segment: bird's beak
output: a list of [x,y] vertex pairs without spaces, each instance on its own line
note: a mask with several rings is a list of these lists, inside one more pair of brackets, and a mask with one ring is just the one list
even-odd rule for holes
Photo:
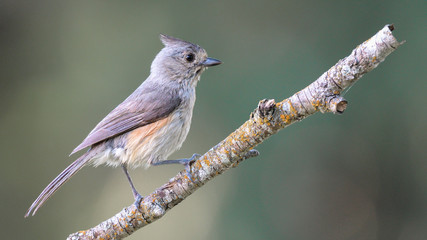
[[221,61],[213,58],[208,58],[201,64],[206,67],[214,66],[218,65],[222,63]]

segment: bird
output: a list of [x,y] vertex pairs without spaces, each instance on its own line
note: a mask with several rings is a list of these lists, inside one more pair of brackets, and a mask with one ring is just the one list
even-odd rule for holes
[[130,184],[136,205],[139,205],[143,198],[136,189],[128,172],[128,168],[147,167],[155,165],[168,164],[183,164],[191,180],[190,164],[201,155],[195,154],[190,158],[167,160],[170,155],[181,147],[189,131],[196,97],[196,87],[202,73],[209,67],[221,64],[220,60],[208,57],[206,50],[198,45],[168,35],[160,34],[160,39],[164,46],[154,59],[151,65],[149,76],[134,92],[115,108],[103,119],[95,127],[81,143],[71,152],[70,156],[84,149],[89,148],[86,152],[74,161],[51,182],[45,188],[25,213],[25,217],[35,214],[38,210],[60,187],[85,166],[90,165],[96,166],[103,165],[122,168]]

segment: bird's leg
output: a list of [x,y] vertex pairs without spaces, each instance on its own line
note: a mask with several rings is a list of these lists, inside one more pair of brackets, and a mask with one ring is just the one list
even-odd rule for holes
[[199,158],[200,158],[201,155],[196,153],[194,153],[191,158],[178,159],[174,160],[166,160],[150,163],[155,166],[157,165],[170,164],[183,164],[187,173],[187,177],[193,182],[193,180],[191,174],[191,164]]
[[143,198],[144,197],[140,195],[134,186],[134,185],[130,176],[127,169],[126,165],[122,165],[122,168],[128,180],[132,190],[135,201],[134,203],[137,208],[139,208],[139,206]]

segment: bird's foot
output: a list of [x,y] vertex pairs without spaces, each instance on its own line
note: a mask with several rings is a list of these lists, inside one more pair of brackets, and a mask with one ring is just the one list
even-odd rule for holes
[[195,162],[197,159],[201,157],[201,155],[196,153],[194,153],[192,157],[188,159],[184,159],[187,160],[182,163],[184,165],[186,172],[187,177],[194,183],[191,172],[191,164]]
[[174,164],[180,164],[184,165],[186,172],[186,176],[194,183],[191,172],[191,164],[201,157],[201,155],[196,153],[194,153],[191,158],[180,159],[174,160],[165,160],[152,163],[152,165]]
[[137,209],[139,209],[140,204],[144,197],[137,192],[135,193],[134,194],[134,198],[135,200],[134,204]]

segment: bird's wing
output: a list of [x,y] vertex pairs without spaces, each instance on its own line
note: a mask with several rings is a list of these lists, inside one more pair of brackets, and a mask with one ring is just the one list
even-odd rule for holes
[[70,155],[71,155],[85,148],[115,136],[149,124],[166,117],[180,105],[181,100],[176,94],[172,94],[169,92],[164,92],[160,98],[159,96],[159,92],[153,88],[151,89],[138,89],[122,103],[119,105],[104,118],[89,134],[80,145],[77,146]]

